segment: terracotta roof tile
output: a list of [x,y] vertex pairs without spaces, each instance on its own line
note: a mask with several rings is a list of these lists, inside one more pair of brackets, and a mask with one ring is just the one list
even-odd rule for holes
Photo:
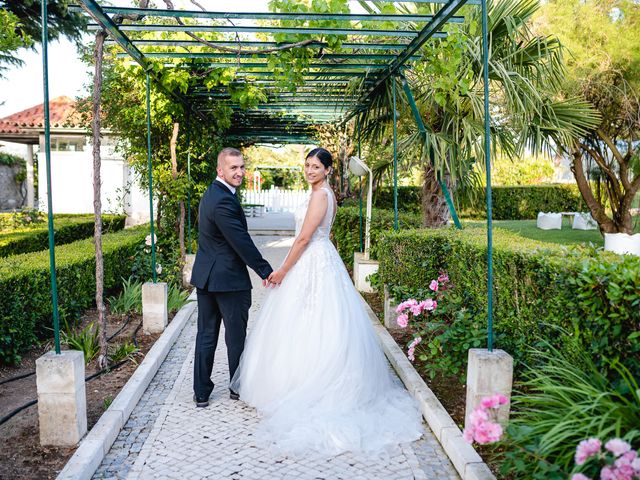
[[[44,128],[44,104],[40,104],[35,106],[0,119],[0,133],[21,133],[24,128]],[[75,100],[65,96],[61,96],[50,100],[49,104],[50,124],[53,127],[75,127],[80,126],[80,116],[75,107],[76,103]]]

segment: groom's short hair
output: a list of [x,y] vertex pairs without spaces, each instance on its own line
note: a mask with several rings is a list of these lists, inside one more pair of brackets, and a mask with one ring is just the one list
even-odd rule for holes
[[217,160],[218,164],[220,164],[227,156],[242,157],[242,153],[238,149],[231,147],[227,147],[223,149],[222,149],[218,155]]

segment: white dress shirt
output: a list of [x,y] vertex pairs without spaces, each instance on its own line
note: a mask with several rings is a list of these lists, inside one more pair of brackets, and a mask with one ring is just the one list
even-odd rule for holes
[[225,185],[235,196],[236,190],[236,188],[227,183],[224,179],[218,176],[215,179]]

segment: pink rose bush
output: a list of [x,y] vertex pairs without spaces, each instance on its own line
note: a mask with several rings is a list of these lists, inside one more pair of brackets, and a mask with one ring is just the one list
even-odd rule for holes
[[501,406],[508,404],[508,398],[501,394],[497,394],[483,398],[479,406],[469,415],[469,419],[463,433],[463,438],[469,443],[487,444],[499,441],[502,436],[503,432],[502,426],[496,422],[497,409]]
[[[399,327],[406,330],[410,325],[411,321],[418,321],[424,317],[429,313],[435,311],[438,306],[438,300],[433,298],[427,298],[421,301],[411,298],[402,302],[397,306],[396,311],[399,315],[397,317],[396,322]],[[432,280],[429,285],[429,290],[435,293],[437,298],[441,298],[443,292],[447,290],[448,286],[449,278],[446,273],[441,273],[436,280]],[[422,343],[422,337],[414,333],[414,338],[407,348],[407,355],[410,361],[415,361],[415,352],[417,347]]]
[[582,471],[572,475],[570,480],[635,480],[640,479],[640,458],[637,451],[627,442],[618,438],[611,439],[604,444],[604,449],[602,449],[602,442],[597,438],[590,438],[580,442],[577,446],[574,459],[575,463]]

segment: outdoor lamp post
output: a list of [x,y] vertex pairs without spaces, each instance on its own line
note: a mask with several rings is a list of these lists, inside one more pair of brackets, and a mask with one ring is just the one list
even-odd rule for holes
[[351,173],[359,177],[361,177],[368,174],[369,178],[369,186],[367,200],[365,235],[365,241],[364,256],[365,260],[369,260],[370,240],[370,229],[372,205],[372,173],[369,167],[357,156],[350,157],[348,167]]

